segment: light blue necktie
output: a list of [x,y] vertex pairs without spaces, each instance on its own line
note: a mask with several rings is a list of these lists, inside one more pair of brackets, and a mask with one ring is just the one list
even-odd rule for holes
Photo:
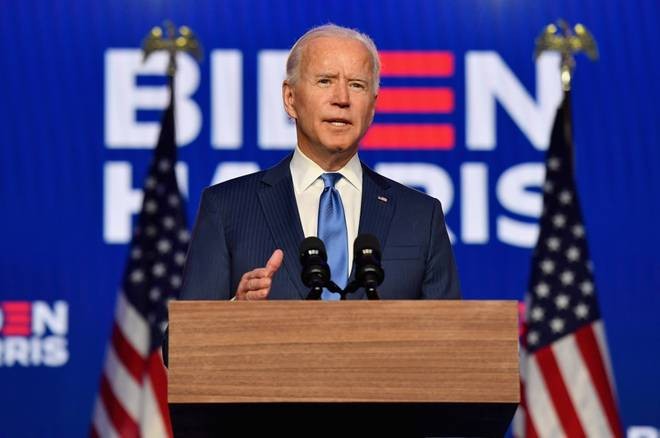
[[[318,236],[325,244],[328,258],[328,262],[331,272],[332,279],[341,289],[345,287],[348,277],[347,267],[348,263],[348,244],[346,224],[344,210],[340,194],[334,186],[343,176],[338,173],[325,173],[321,175],[325,187],[320,197],[318,217]],[[324,288],[322,294],[322,300],[339,300],[341,296],[337,293],[333,293]]]

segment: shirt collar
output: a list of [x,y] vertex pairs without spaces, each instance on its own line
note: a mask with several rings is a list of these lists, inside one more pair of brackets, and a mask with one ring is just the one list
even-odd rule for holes
[[[300,193],[308,189],[325,171],[316,163],[308,157],[296,145],[290,164],[290,168],[295,192]],[[357,152],[345,166],[337,171],[357,190],[361,192],[362,186],[362,168]]]

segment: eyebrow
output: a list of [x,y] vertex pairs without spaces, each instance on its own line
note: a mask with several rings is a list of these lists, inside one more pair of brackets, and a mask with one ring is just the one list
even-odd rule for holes
[[337,73],[330,73],[326,72],[324,73],[320,73],[313,76],[316,78],[335,78],[339,76],[339,74]]
[[[340,75],[337,73],[331,73],[325,72],[327,73],[319,73],[313,76],[317,79],[320,78],[336,78]],[[348,81],[355,81],[362,82],[366,84],[370,82],[366,79],[361,77],[355,77],[353,78],[348,78]]]

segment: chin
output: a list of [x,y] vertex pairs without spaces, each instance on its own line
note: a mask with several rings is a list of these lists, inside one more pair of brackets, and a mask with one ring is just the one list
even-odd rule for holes
[[331,141],[324,142],[325,146],[327,150],[333,153],[344,153],[352,151],[357,149],[355,145],[358,144],[354,141],[348,140],[340,140],[334,139]]

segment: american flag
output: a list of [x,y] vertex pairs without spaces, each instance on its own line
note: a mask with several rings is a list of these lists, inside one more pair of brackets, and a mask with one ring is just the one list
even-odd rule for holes
[[181,286],[183,269],[189,239],[182,201],[175,176],[176,150],[175,141],[173,84],[170,78],[170,103],[164,114],[159,139],[144,187],[144,196],[138,224],[133,233],[129,257],[118,296],[111,338],[107,350],[103,373],[94,411],[91,435],[102,437],[172,437],[172,431],[167,402],[167,377],[161,353],[161,346],[167,319],[167,300],[177,296]]
[[546,160],[546,173],[539,238],[534,252],[525,308],[525,324],[521,339],[521,404],[514,420],[514,435],[530,437],[599,437],[622,436],[622,428],[617,410],[615,388],[604,329],[595,292],[593,272],[574,177],[570,105],[570,97],[567,92],[556,116]]

